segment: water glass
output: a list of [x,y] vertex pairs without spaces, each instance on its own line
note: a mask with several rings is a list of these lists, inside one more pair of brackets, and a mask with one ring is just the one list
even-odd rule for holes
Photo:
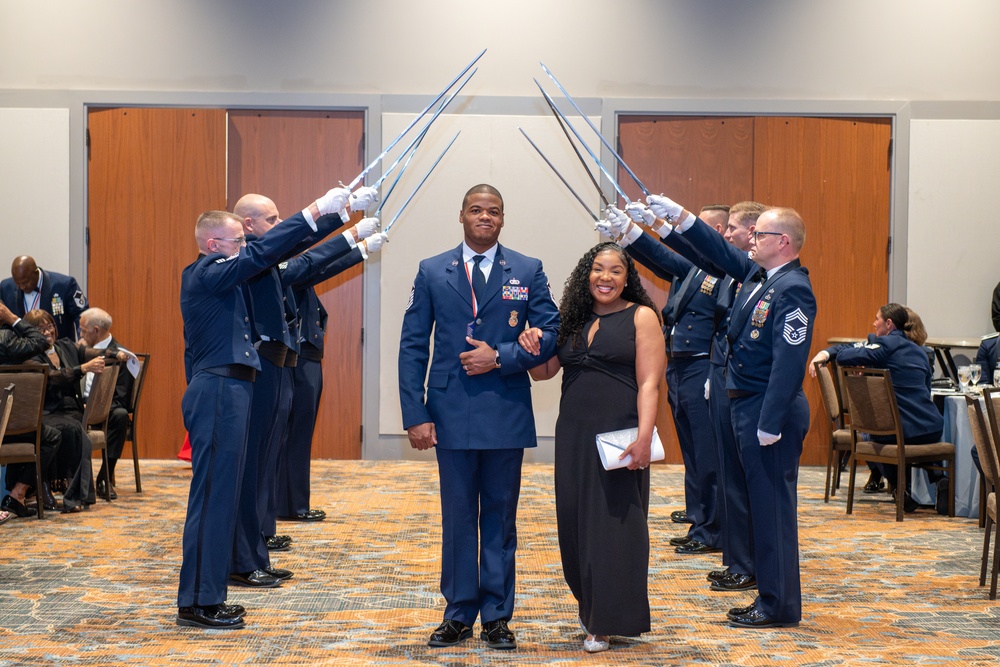
[[958,374],[960,387],[960,391],[964,393],[968,390],[968,387],[970,379],[970,369],[968,365],[958,367]]
[[1000,387],[1000,368],[995,368],[993,375],[993,387]]
[[981,378],[982,368],[980,364],[970,364],[969,368],[970,370],[970,383],[974,389],[979,383]]

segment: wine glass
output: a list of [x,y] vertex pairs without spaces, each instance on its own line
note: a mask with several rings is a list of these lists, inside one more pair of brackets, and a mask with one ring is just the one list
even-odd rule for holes
[[993,375],[993,387],[1000,387],[1000,368],[995,368]]
[[958,374],[960,387],[960,391],[963,393],[967,392],[970,378],[970,370],[969,366],[960,366],[958,369]]
[[970,383],[973,389],[977,386],[981,378],[982,369],[980,364],[969,364],[970,376]]

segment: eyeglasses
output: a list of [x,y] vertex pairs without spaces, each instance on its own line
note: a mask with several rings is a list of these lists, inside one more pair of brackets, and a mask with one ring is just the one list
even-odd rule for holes
[[754,238],[755,242],[758,241],[761,236],[773,235],[778,236],[782,236],[783,234],[782,232],[760,231],[753,231],[752,234]]
[[244,245],[246,241],[245,236],[241,236],[233,238],[228,238],[210,237],[209,241],[210,240],[223,241],[227,241],[235,243],[238,245]]

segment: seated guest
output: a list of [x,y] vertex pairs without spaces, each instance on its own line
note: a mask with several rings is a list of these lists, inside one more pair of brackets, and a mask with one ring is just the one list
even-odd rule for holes
[[[926,444],[939,442],[943,429],[943,417],[931,399],[931,383],[932,373],[926,352],[916,341],[926,340],[926,335],[918,321],[911,320],[906,308],[900,304],[890,303],[878,309],[874,323],[875,333],[869,335],[866,342],[831,347],[818,353],[811,361],[824,363],[834,358],[840,366],[859,366],[889,369],[902,424],[903,434],[908,444]],[[878,463],[881,474],[892,484],[897,474],[896,465]],[[907,511],[914,511],[918,505],[905,490],[904,506]],[[882,443],[895,443],[895,436],[873,436],[872,441]]]
[[982,337],[980,345],[976,354],[975,363],[981,365],[983,382],[988,384],[993,382],[993,376],[997,366],[997,357],[1000,350],[998,343],[1000,340],[1000,333],[993,333]]
[[[22,363],[44,351],[48,345],[47,341],[40,331],[29,323],[13,314],[4,304],[0,303],[0,365],[12,365]],[[30,489],[36,482],[36,475],[34,465],[29,463],[16,463],[7,466],[6,477],[6,488],[8,493],[0,503],[0,522],[5,522],[11,515],[28,516],[31,512],[26,506],[25,499]],[[53,464],[61,439],[59,433],[54,429],[43,427],[41,442],[41,464],[43,472]],[[55,505],[54,500],[46,487],[39,496],[43,496],[46,509],[54,509]],[[18,436],[18,440],[35,437],[32,435]]]
[[[123,367],[119,374],[108,420],[107,431],[108,476],[111,482],[110,495],[112,499],[117,498],[114,473],[116,465],[122,453],[129,425],[128,405],[134,382],[133,374]],[[107,357],[113,355],[121,361],[125,361],[128,356],[117,340],[111,335],[112,317],[105,311],[98,308],[89,308],[80,315],[80,334],[81,342],[91,349],[103,350]],[[85,375],[82,385],[82,395],[85,402],[88,398],[94,375],[89,372]],[[104,469],[97,476],[96,486],[98,495],[104,495]]]
[[56,339],[56,329],[53,317],[46,311],[34,310],[26,313],[24,319],[38,327],[50,345],[48,349],[33,359],[50,367],[43,413],[43,423],[60,430],[62,441],[56,461],[55,477],[69,479],[63,497],[63,513],[81,512],[96,501],[91,460],[92,443],[83,426],[83,404],[79,383],[87,372],[103,373],[105,361],[100,352],[87,349],[66,338]]
[[25,255],[14,258],[11,267],[11,277],[0,281],[0,298],[11,311],[22,317],[31,309],[40,309],[49,312],[56,324],[59,339],[63,337],[76,340],[79,317],[83,310],[87,308],[87,300],[76,279],[72,276],[41,269],[32,257]]

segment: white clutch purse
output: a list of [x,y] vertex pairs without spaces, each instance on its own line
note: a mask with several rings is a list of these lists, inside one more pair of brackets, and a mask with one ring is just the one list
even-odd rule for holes
[[[619,460],[621,453],[633,442],[638,438],[638,427],[596,434],[596,445],[605,469],[612,470],[628,466],[631,462],[631,455]],[[651,461],[658,461],[663,460],[665,456],[663,447],[654,425],[652,436],[651,447]]]

